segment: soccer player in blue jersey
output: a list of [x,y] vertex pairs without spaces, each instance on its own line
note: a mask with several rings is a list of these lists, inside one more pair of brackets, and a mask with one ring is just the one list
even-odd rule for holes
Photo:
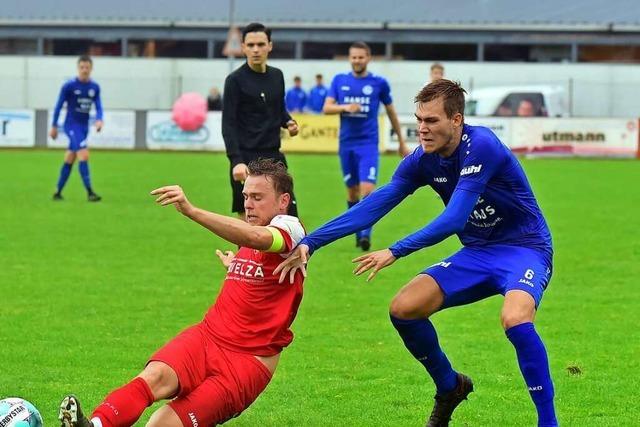
[[67,110],[64,125],[64,131],[69,139],[69,145],[65,155],[64,161],[57,184],[57,189],[53,196],[53,200],[64,200],[61,193],[71,172],[74,162],[78,157],[80,174],[88,194],[88,200],[93,203],[102,200],[92,189],[88,164],[89,154],[87,143],[87,139],[89,131],[89,119],[91,108],[95,103],[96,113],[95,129],[99,132],[103,125],[103,112],[101,102],[99,85],[90,78],[92,67],[92,59],[88,56],[84,55],[79,57],[77,64],[78,77],[68,81],[62,86],[53,114],[52,126],[49,134],[52,139],[56,139],[58,135],[58,121],[62,107],[66,102]]
[[291,113],[302,113],[306,107],[307,101],[307,94],[301,86],[303,82],[299,76],[294,76],[294,87],[290,88],[286,93],[285,98],[285,102],[287,110]]
[[323,74],[316,74],[316,85],[309,91],[307,103],[308,108],[311,112],[316,113],[322,113],[325,100],[327,96],[328,89],[323,83]]
[[[379,160],[378,141],[378,111],[380,103],[384,104],[387,114],[399,141],[399,152],[402,157],[409,154],[392,101],[389,83],[382,77],[369,72],[366,67],[371,59],[371,50],[365,42],[354,42],[349,49],[349,60],[352,68],[350,72],[338,74],[333,79],[323,109],[324,114],[340,114],[339,156],[341,164],[343,179],[347,187],[347,204],[350,209],[374,190],[377,181]],[[356,231],[356,244],[365,251],[369,250],[371,239],[371,227]]]
[[471,303],[498,294],[504,295],[501,322],[507,337],[514,346],[520,368],[537,412],[539,426],[557,426],[554,405],[554,391],[546,350],[533,324],[540,301],[551,277],[553,252],[551,234],[523,170],[516,158],[489,128],[464,124],[464,91],[457,82],[441,79],[424,87],[415,98],[420,147],[402,161],[389,183],[374,192],[353,208],[309,234],[278,268],[281,280],[301,269],[304,274],[306,261],[313,251],[337,239],[373,224],[420,187],[430,186],[445,203],[445,210],[423,228],[403,238],[388,248],[358,257],[355,275],[370,271],[368,281],[380,270],[415,251],[432,246],[456,233],[464,247],[451,256],[426,268],[399,291],[390,304],[390,318],[408,350],[426,369],[436,385],[435,405],[426,426],[447,426],[453,411],[474,389],[470,378],[454,370],[439,344],[436,332],[429,318],[442,309]]

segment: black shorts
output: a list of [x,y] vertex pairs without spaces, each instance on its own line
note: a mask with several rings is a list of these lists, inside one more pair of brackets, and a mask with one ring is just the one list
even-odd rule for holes
[[[242,193],[243,187],[243,183],[234,180],[232,171],[233,169],[230,164],[229,173],[230,181],[232,192],[232,212],[237,213],[244,213],[244,198]],[[284,154],[278,151],[269,151],[267,152],[242,152],[243,163],[247,164],[253,160],[257,160],[259,158],[273,159],[281,162],[288,168],[287,162]],[[297,203],[294,194],[291,194],[291,203],[287,214],[298,217]]]

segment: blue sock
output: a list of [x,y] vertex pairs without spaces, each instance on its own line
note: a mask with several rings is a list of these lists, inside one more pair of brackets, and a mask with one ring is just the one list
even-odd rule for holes
[[86,161],[80,161],[79,164],[79,170],[85,187],[88,193],[93,193],[91,186],[90,174],[89,169],[88,162]]
[[411,353],[426,369],[434,381],[437,389],[437,394],[444,394],[453,390],[457,385],[457,374],[452,368],[450,363],[440,347],[435,329],[432,323],[427,319],[420,319],[408,320],[400,319],[390,315],[391,322],[399,333],[406,347]]
[[60,193],[64,187],[70,175],[72,168],[73,164],[64,162],[62,168],[61,168],[59,177],[57,185],[57,192]]
[[551,378],[546,350],[532,323],[528,322],[506,329],[506,335],[515,348],[519,365],[538,414],[538,426],[558,426],[554,408],[554,388]]
[[[360,200],[353,201],[349,201],[348,199],[347,204],[347,205],[349,209],[356,205],[359,201]],[[356,241],[360,241],[359,240],[361,236],[361,231],[357,231],[355,235],[356,235]]]

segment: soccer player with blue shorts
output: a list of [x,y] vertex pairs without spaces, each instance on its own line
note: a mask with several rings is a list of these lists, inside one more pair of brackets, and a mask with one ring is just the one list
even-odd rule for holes
[[[323,109],[324,114],[340,114],[339,154],[343,178],[347,188],[347,204],[350,209],[374,190],[377,181],[379,160],[378,143],[378,111],[380,103],[384,104],[389,119],[399,141],[399,152],[402,157],[409,154],[392,101],[390,87],[386,79],[367,71],[367,66],[371,58],[371,52],[367,43],[357,42],[349,47],[349,60],[353,71],[336,75],[333,79]],[[356,245],[366,251],[370,249],[371,235],[371,227],[356,231]]]
[[389,183],[374,192],[359,204],[307,236],[278,268],[281,281],[289,274],[292,278],[299,269],[304,272],[307,259],[313,251],[356,230],[371,226],[421,186],[431,186],[447,206],[440,215],[421,229],[397,242],[389,248],[357,257],[356,275],[369,271],[368,281],[381,269],[414,252],[434,245],[456,233],[464,247],[451,256],[425,269],[400,290],[390,304],[390,318],[408,350],[426,369],[436,385],[435,405],[426,426],[447,426],[454,410],[474,389],[470,378],[454,370],[439,344],[430,316],[443,309],[472,303],[496,294],[504,294],[501,321],[507,337],[514,346],[521,371],[538,414],[538,426],[558,426],[554,406],[554,392],[546,349],[533,324],[542,297],[551,277],[553,251],[551,234],[523,170],[516,158],[489,128],[464,124],[464,90],[459,84],[442,78],[424,87],[415,98],[420,147],[402,161]]
[[92,59],[88,56],[84,55],[79,57],[77,64],[78,77],[67,82],[62,87],[53,114],[52,126],[49,135],[54,141],[58,135],[58,121],[62,107],[66,102],[67,110],[64,126],[64,131],[70,141],[67,149],[57,185],[57,189],[53,196],[53,200],[63,200],[61,192],[69,177],[76,156],[79,160],[79,170],[90,202],[96,202],[102,199],[92,189],[88,164],[89,154],[87,143],[87,139],[89,131],[89,118],[92,105],[96,106],[96,117],[95,126],[98,133],[103,127],[103,112],[101,102],[99,85],[90,78],[92,67]]

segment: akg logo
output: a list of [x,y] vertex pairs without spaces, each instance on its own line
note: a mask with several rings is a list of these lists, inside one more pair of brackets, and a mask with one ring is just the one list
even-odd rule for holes
[[373,87],[370,85],[365,85],[362,89],[362,93],[365,95],[371,95],[373,92]]
[[203,143],[208,140],[210,132],[207,127],[203,126],[197,130],[192,132],[187,132],[183,131],[172,121],[165,121],[152,126],[148,131],[150,138],[156,142],[178,142],[199,143]]

